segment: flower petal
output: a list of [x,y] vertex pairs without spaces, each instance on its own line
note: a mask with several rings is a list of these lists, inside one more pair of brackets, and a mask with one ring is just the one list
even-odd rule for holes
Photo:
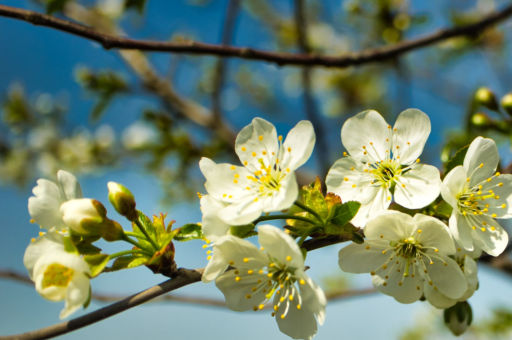
[[[481,201],[481,205],[489,205],[487,215],[490,216],[496,215],[496,218],[512,218],[512,175],[507,174],[492,178],[492,180],[488,182],[487,181],[482,184],[482,192],[492,190],[495,196],[491,198]],[[496,197],[500,197],[497,200]]]
[[294,128],[290,130],[283,145],[284,151],[285,149],[282,163],[293,171],[303,165],[310,157],[313,151],[316,141],[316,137],[313,126],[310,121],[300,121]]
[[267,255],[250,242],[230,235],[228,235],[220,238],[214,246],[214,255],[218,248],[219,249],[224,260],[234,267],[241,269],[261,269],[269,264],[269,260]]
[[373,200],[377,192],[370,182],[374,180],[373,176],[369,174],[369,170],[360,162],[351,157],[345,157],[336,161],[329,171],[326,180],[327,191],[332,192],[339,196],[343,202],[353,200],[360,202],[364,204]]
[[225,272],[229,265],[222,255],[221,250],[217,248],[218,249],[214,249],[212,257],[208,263],[202,276],[202,283],[208,283],[214,280],[218,277]]
[[288,174],[281,180],[279,189],[276,193],[271,196],[262,197],[260,196],[259,200],[262,200],[264,207],[264,212],[272,212],[284,210],[289,209],[294,203],[297,199],[299,192],[297,181],[294,172]]
[[[300,309],[296,308],[299,300],[297,289],[295,290],[293,296],[293,301],[285,300],[281,305],[275,314],[276,321],[281,332],[289,336],[294,339],[312,339],[317,331],[317,321],[314,312],[310,309],[308,304],[303,302]],[[277,305],[280,297],[277,293],[274,297],[274,305]],[[287,304],[288,306],[285,318],[281,317],[285,310]]]
[[274,258],[282,264],[287,264],[291,267],[303,270],[304,266],[304,259],[299,247],[295,242],[292,237],[287,234],[283,231],[271,225],[262,225],[258,227],[258,239],[260,244],[270,256]]
[[492,176],[495,172],[499,161],[499,156],[496,144],[492,139],[477,137],[471,144],[466,154],[463,166],[467,173],[470,180],[469,185],[472,187]]
[[209,195],[205,195],[200,200],[202,215],[203,213],[202,222],[202,231],[206,238],[212,241],[216,241],[220,237],[226,235],[229,231],[231,226],[223,221],[218,215],[219,210],[223,209],[227,205],[220,201],[215,199]]
[[252,309],[259,306],[266,299],[266,293],[263,292],[261,288],[253,292],[254,287],[262,286],[257,281],[265,282],[269,281],[266,275],[257,274],[247,274],[247,270],[243,273],[235,274],[235,270],[230,270],[216,279],[216,286],[224,294],[228,308],[235,311],[244,311]]
[[327,303],[325,294],[318,284],[311,279],[304,271],[300,270],[301,271],[296,271],[296,275],[300,277],[304,280],[305,284],[300,284],[299,286],[303,305],[307,305],[307,308],[315,314],[317,318],[320,325],[323,325],[325,318],[325,310]]
[[89,297],[90,291],[90,282],[86,275],[81,273],[75,275],[69,285],[67,289],[65,301],[65,308],[61,311],[60,315],[60,319],[64,319],[76,311],[86,303]]
[[[406,278],[403,274],[406,261],[401,258],[396,258],[400,263],[396,266],[394,265],[389,268],[384,269],[383,267],[379,268],[375,275],[372,275],[372,283],[379,292],[394,297],[396,301],[406,304],[412,303],[420,299],[423,293],[423,281],[419,274],[410,275]],[[401,269],[401,271],[397,273],[397,269]]]
[[278,145],[277,133],[273,124],[261,118],[254,118],[252,122],[241,130],[236,139],[235,146],[235,150],[242,164],[248,166],[250,171],[253,172],[260,169],[260,159],[262,160],[266,167],[274,165],[274,160],[277,156],[279,143]]
[[436,199],[439,195],[441,186],[441,182],[439,170],[433,166],[421,164],[417,164],[409,171],[400,176],[397,184],[395,188],[395,201],[399,204],[409,209],[418,209],[426,206]]
[[[392,141],[392,132],[391,128],[384,119],[378,112],[372,110],[368,110],[359,113],[355,116],[347,120],[343,126],[341,132],[342,143],[352,157],[361,162],[367,162],[374,163],[386,158],[386,151],[389,151]],[[367,155],[363,154],[367,151]]]
[[62,219],[62,215],[60,209],[61,204],[65,202],[65,198],[59,187],[53,182],[43,179],[39,179],[37,182],[37,186],[33,188],[33,192],[36,197],[29,197],[28,209],[30,214],[36,223],[48,230],[54,227],[58,230],[62,230],[67,228]]
[[452,299],[458,299],[466,292],[468,285],[464,274],[456,262],[443,254],[435,253],[435,258],[433,253],[429,252],[432,257],[432,262],[424,254],[423,261],[427,270],[427,280],[432,281],[435,288],[436,286],[440,293]]
[[345,272],[358,274],[363,273],[369,273],[377,269],[389,260],[389,254],[383,254],[383,251],[389,247],[389,241],[378,239],[380,240],[370,240],[368,239],[362,244],[353,243],[343,248],[339,252],[339,259],[338,263],[341,270]]
[[458,301],[465,301],[469,299],[474,293],[478,287],[478,276],[477,278],[478,268],[476,262],[470,256],[466,256],[464,260],[464,272],[466,279],[468,283],[468,289]]
[[214,169],[217,164],[212,160],[208,158],[204,157],[202,157],[199,163],[199,166],[202,173],[205,178],[207,178],[208,174]]
[[408,109],[399,114],[393,129],[393,150],[397,149],[397,145],[400,148],[398,153],[402,164],[411,164],[420,156],[431,131],[431,125],[429,117],[423,112],[417,109]]
[[368,197],[372,197],[374,198],[367,203],[362,205],[358,211],[356,215],[351,221],[352,224],[359,227],[363,227],[367,224],[368,220],[373,218],[377,216],[388,208],[391,202],[391,194],[388,188],[380,187],[373,187],[368,190]]
[[252,222],[260,216],[264,209],[263,202],[255,195],[251,195],[240,199],[240,201],[231,204],[227,206],[218,212],[219,217],[226,223],[235,226],[248,224]]
[[397,242],[395,241],[407,239],[413,234],[414,226],[414,222],[412,217],[404,213],[399,212],[397,211],[389,210],[368,221],[365,230],[365,236],[371,240],[377,240],[382,239]]
[[67,200],[83,198],[82,190],[80,185],[78,181],[75,176],[68,172],[61,170],[59,170],[57,174],[58,180],[64,194]]
[[453,255],[456,251],[454,242],[451,234],[447,226],[436,218],[417,213],[414,217],[415,226],[413,234],[417,241],[423,246],[436,248],[441,252],[447,255]]
[[429,284],[428,279],[424,285],[424,292],[425,298],[429,301],[431,305],[439,309],[445,309],[451,307],[457,303],[457,299],[452,299],[448,297],[443,294],[436,288],[432,285]]
[[229,203],[236,202],[245,197],[251,195],[255,195],[246,187],[252,187],[252,182],[247,177],[252,177],[252,174],[244,167],[239,167],[229,164],[212,164],[207,161],[203,162],[203,160],[201,161],[204,165],[205,175],[207,181],[205,184],[206,189],[213,198]]
[[[496,220],[484,215],[481,215],[475,218],[475,227],[477,228],[471,230],[471,234],[476,245],[489,254],[489,255],[496,256],[500,255],[505,249],[508,244],[509,237],[507,233]],[[484,221],[486,224],[482,225]]]
[[458,196],[464,191],[464,186],[466,185],[468,176],[465,169],[461,166],[457,166],[448,173],[444,179],[441,188],[441,194],[443,198],[446,202],[452,206],[452,208],[457,209],[459,198],[458,200]]
[[465,249],[469,251],[473,251],[473,238],[471,234],[471,227],[468,223],[467,219],[464,215],[459,213],[458,211],[454,210],[449,220],[449,227],[452,233],[454,240],[459,244]]
[[35,240],[34,242],[30,243],[25,252],[23,260],[25,266],[31,279],[33,279],[33,271],[36,261],[43,255],[57,250],[60,251],[64,251],[63,236],[55,232],[48,232]]

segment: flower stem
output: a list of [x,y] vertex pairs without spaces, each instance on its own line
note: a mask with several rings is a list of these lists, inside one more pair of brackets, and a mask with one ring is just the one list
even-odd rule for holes
[[140,243],[130,238],[125,234],[124,233],[122,240],[123,240],[137,247],[142,250],[152,253],[155,250],[148,249],[140,244]]
[[267,216],[261,216],[256,220],[252,223],[256,224],[263,221],[285,219],[283,220],[289,219],[300,220],[314,225],[318,225],[318,222],[315,221],[305,217],[293,215],[271,215]]
[[300,208],[310,213],[316,217],[320,222],[323,226],[325,223],[325,222],[323,218],[314,210],[308,207],[302,203],[298,201],[297,200],[294,204]]
[[144,250],[125,250],[127,251],[123,251],[119,252],[109,255],[109,259],[113,259],[121,256],[134,254],[138,254],[152,256],[154,255]]
[[138,234],[134,232],[124,231],[125,235],[134,237],[148,241],[146,237],[144,235]]
[[149,241],[154,248],[154,249],[158,251],[160,248],[156,243],[149,235],[144,227],[138,219],[137,218],[134,222],[138,227],[147,239],[148,243]]

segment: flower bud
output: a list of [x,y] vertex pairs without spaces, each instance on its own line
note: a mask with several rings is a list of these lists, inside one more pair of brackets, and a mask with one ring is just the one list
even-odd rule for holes
[[108,242],[112,242],[117,241],[122,239],[124,235],[124,233],[123,229],[121,225],[115,221],[108,219],[106,219],[101,229],[100,230],[101,237]]
[[120,215],[125,216],[129,221],[134,221],[139,217],[135,208],[136,204],[133,194],[124,186],[118,183],[112,182],[108,182],[109,196],[109,200],[113,206]]
[[106,210],[102,204],[98,201],[93,199],[76,199],[65,202],[61,205],[60,210],[63,215],[63,220],[68,227],[76,233],[81,235],[92,236],[100,234],[100,230],[106,218]]
[[458,302],[457,304],[449,308],[444,310],[444,319],[445,323],[450,330],[454,335],[458,336],[464,333],[471,324],[473,319],[471,307],[468,302]]
[[480,112],[473,115],[472,114],[471,121],[472,125],[478,127],[485,127],[489,126],[490,120],[490,119],[487,114]]
[[509,93],[504,96],[503,96],[501,100],[501,104],[503,108],[508,114],[512,116],[512,93]]
[[498,111],[498,106],[496,98],[494,94],[490,89],[485,87],[481,87],[476,91],[475,96],[475,101],[479,104],[489,109],[494,111]]

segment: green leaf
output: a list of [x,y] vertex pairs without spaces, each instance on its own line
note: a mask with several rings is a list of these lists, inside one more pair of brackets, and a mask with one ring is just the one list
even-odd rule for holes
[[90,268],[91,272],[91,276],[94,277],[98,276],[103,270],[105,268],[109,261],[109,255],[105,254],[95,254],[97,255],[93,255],[85,256],[83,259],[86,261]]
[[76,249],[77,247],[79,253],[83,255],[93,255],[98,254],[100,253],[102,249],[95,246],[91,244],[83,243],[79,243],[77,244],[76,245]]
[[230,230],[231,235],[241,238],[246,238],[257,235],[257,232],[254,231],[255,227],[255,225],[251,224],[250,225],[236,226],[231,227]]
[[105,268],[104,272],[111,272],[126,269],[134,268],[146,264],[150,259],[149,257],[142,255],[134,254],[120,257],[116,259],[111,267]]
[[141,15],[143,13],[146,1],[147,0],[125,0],[125,9],[135,8]]
[[[156,236],[156,232],[152,222],[151,221],[143,212],[137,210],[137,211],[139,215],[139,220],[144,228],[147,232],[154,240]],[[144,235],[136,224],[132,222],[132,228],[133,232],[140,236],[138,239],[142,246],[149,248],[147,249],[152,249],[153,247],[149,242],[145,240],[145,236]]]
[[[316,211],[320,216],[324,217],[328,216],[329,210],[325,199],[322,191],[321,182],[318,176],[315,182],[307,186],[303,187],[302,191],[303,203],[308,207]],[[317,220],[315,216],[307,216],[312,219]]]
[[469,146],[470,145],[467,145],[459,150],[445,165],[445,175],[449,173],[454,168],[460,165],[463,165],[464,159],[468,150]]
[[350,201],[339,205],[337,205],[335,209],[336,209],[333,217],[331,220],[332,223],[339,226],[343,226],[353,219],[357,213],[361,205],[361,203],[354,201]]
[[201,226],[197,224],[187,224],[177,229],[175,234],[174,239],[175,240],[182,242],[190,241],[191,240],[202,239],[203,237]]
[[92,295],[92,289],[90,285],[89,286],[89,292],[88,297],[86,301],[83,305],[83,308],[86,309],[89,305],[91,301]]
[[69,253],[79,254],[78,250],[72,240],[71,237],[64,237],[63,240],[64,246],[64,250]]
[[435,208],[436,213],[445,217],[448,218],[451,216],[453,209],[453,208],[451,205],[444,201],[441,201]]

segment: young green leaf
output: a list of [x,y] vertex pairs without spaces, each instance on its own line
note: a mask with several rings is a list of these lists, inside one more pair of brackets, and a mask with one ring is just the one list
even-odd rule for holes
[[178,229],[175,236],[174,235],[174,240],[181,241],[179,242],[184,242],[197,239],[201,239],[203,238],[203,234],[201,228],[201,226],[197,224],[186,224]]
[[332,219],[331,220],[332,223],[339,226],[343,226],[354,218],[358,211],[361,205],[361,203],[354,201],[351,201],[344,203],[335,207],[336,210]]
[[90,268],[91,272],[91,276],[94,277],[98,276],[103,270],[105,268],[109,261],[109,255],[105,254],[95,254],[97,255],[93,255],[85,256],[84,259],[86,261]]
[[441,201],[435,208],[435,212],[440,215],[444,217],[448,218],[451,216],[453,209],[451,205],[444,201]]
[[469,146],[470,145],[467,145],[459,150],[445,165],[445,175],[447,174],[457,166],[462,165],[463,165],[464,159],[468,150]]
[[111,267],[105,268],[104,272],[111,272],[126,269],[134,268],[146,264],[150,259],[149,257],[142,255],[134,254],[120,257],[115,260]]
[[230,231],[231,235],[233,235],[240,238],[246,238],[257,235],[257,232],[254,231],[255,227],[255,225],[252,224],[248,225],[231,227]]

